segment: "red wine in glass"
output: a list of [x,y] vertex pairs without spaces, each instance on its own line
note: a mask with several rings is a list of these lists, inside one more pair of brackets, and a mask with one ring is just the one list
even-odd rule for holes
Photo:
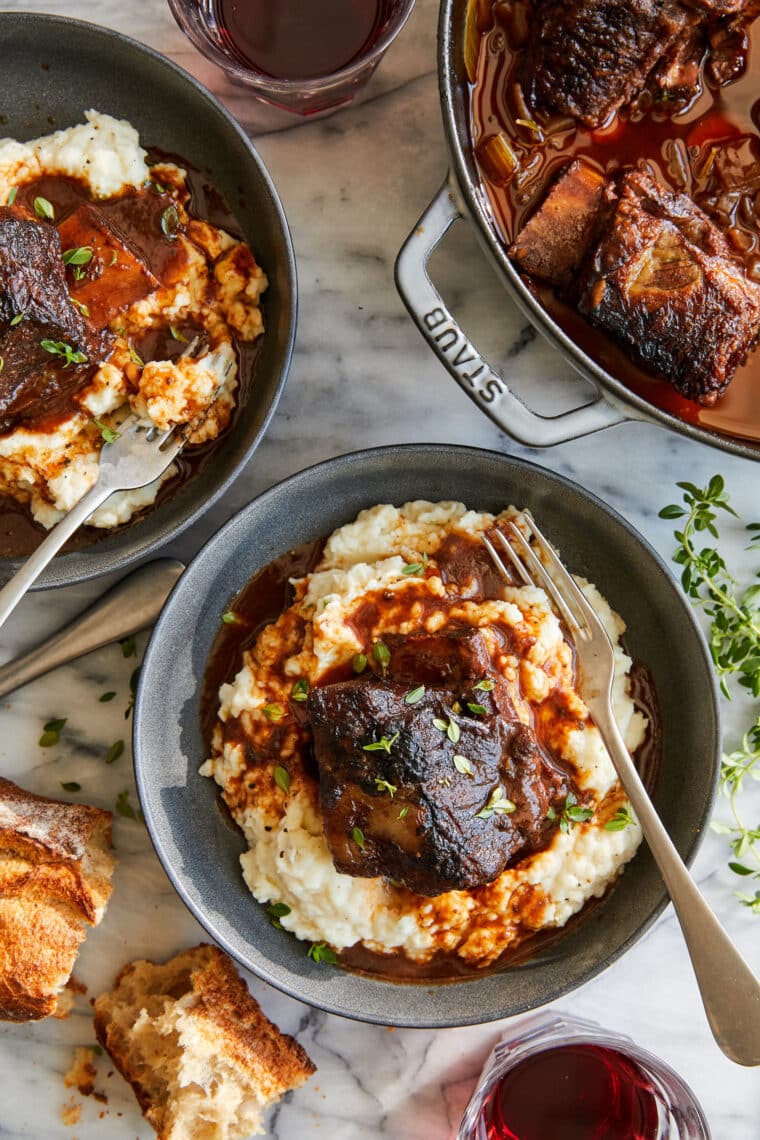
[[392,6],[389,0],[216,0],[217,22],[225,43],[243,62],[272,77],[279,79],[307,79],[331,75],[359,59],[371,49],[386,25]]

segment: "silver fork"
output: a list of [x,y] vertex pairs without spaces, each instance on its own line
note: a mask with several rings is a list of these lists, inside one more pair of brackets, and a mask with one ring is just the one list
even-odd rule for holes
[[[729,1058],[742,1065],[760,1065],[760,982],[744,961],[700,893],[659,818],[630,757],[615,720],[611,704],[611,688],[614,675],[613,647],[596,613],[527,511],[517,516],[533,542],[529,541],[514,522],[508,522],[509,538],[498,529],[490,533],[505,552],[523,584],[542,587],[556,606],[574,642],[579,670],[578,689],[601,736],[663,878],[681,926],[714,1039]],[[515,581],[490,538],[482,538],[496,566],[507,579]]]
[[176,428],[162,432],[141,423],[136,415],[132,414],[118,427],[118,438],[103,445],[100,455],[99,470],[95,484],[60,522],[54,526],[34,553],[0,591],[0,627],[5,622],[28,590],[67,540],[92,513],[116,491],[136,489],[147,485],[162,475],[185,443],[185,435]]

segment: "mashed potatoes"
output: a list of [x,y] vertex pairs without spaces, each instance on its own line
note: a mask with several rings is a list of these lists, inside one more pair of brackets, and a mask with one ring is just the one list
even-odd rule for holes
[[[592,897],[602,895],[638,847],[642,835],[636,823],[610,830],[604,826],[626,803],[608,755],[574,686],[573,655],[543,591],[531,587],[503,586],[500,597],[483,599],[468,581],[443,581],[435,555],[451,537],[475,539],[495,522],[493,516],[469,511],[460,503],[411,502],[400,508],[385,505],[366,510],[328,539],[318,568],[295,583],[295,602],[278,620],[264,629],[233,683],[222,685],[213,754],[200,771],[215,778],[250,847],[241,858],[244,877],[256,899],[290,908],[278,921],[301,939],[327,943],[339,950],[359,943],[378,953],[402,952],[416,962],[426,962],[438,951],[454,953],[473,966],[486,966],[534,931],[562,925]],[[494,672],[506,679],[518,717],[526,724],[541,722],[543,743],[572,774],[591,818],[556,826],[548,845],[510,867],[485,886],[423,898],[385,878],[362,878],[337,872],[326,841],[310,751],[308,730],[293,700],[296,681],[313,688],[358,657],[372,657],[372,646],[389,635],[439,631],[464,626],[478,628],[487,644]],[[624,624],[590,583],[582,585],[616,647],[615,714],[629,750],[641,745],[647,724],[628,694],[629,660],[619,646]],[[512,507],[501,518],[516,516]]]
[[[90,110],[85,123],[27,143],[0,139],[0,202],[24,206],[29,214],[59,227],[64,264],[72,252],[81,258],[68,265],[67,278],[72,301],[93,326],[108,328],[108,349],[62,412],[21,416],[0,434],[0,492],[28,506],[35,520],[49,528],[83,496],[96,480],[100,448],[130,412],[162,429],[189,424],[189,443],[213,441],[230,421],[238,386],[236,341],[252,342],[264,331],[259,303],[268,282],[248,247],[211,223],[190,216],[190,194],[185,171],[171,161],[150,165],[132,125]],[[96,527],[114,527],[154,501],[161,484],[177,472],[174,466],[149,487],[113,495],[88,521]],[[97,227],[114,203],[131,201],[160,249],[160,268],[140,253],[131,229],[121,241],[123,214],[113,232]],[[74,180],[85,197],[76,211],[67,198],[65,180]],[[143,350],[143,359],[136,348],[153,338],[159,355]],[[161,344],[176,341],[170,359],[164,359]],[[55,195],[58,186],[68,206],[59,209]]]

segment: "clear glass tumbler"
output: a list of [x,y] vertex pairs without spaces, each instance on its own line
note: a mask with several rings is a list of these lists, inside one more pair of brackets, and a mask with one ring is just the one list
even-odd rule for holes
[[[279,77],[260,69],[236,47],[223,18],[223,0],[168,0],[170,8],[178,24],[200,52],[224,70],[231,79],[248,87],[254,96],[270,104],[301,115],[316,114],[349,102],[369,79],[389,46],[404,26],[414,5],[414,0],[378,0],[376,20],[367,41],[354,57],[342,67],[327,74]],[[250,5],[251,11],[255,8],[254,0],[240,0],[240,5]],[[329,22],[325,19],[323,25],[325,37],[330,35]],[[280,0],[260,0],[262,4],[277,5]],[[302,0],[307,5],[317,5],[319,0]]]
[[563,1015],[544,1013],[519,1021],[493,1048],[460,1125],[456,1140],[711,1140],[708,1126],[698,1102],[686,1084],[665,1063],[624,1036],[607,1030],[592,1022]]

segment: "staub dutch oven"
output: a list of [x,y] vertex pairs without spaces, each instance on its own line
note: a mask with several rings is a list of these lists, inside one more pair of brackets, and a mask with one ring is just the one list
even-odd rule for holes
[[[396,266],[396,283],[401,296],[417,326],[436,355],[467,394],[506,433],[527,446],[544,447],[574,439],[627,420],[652,420],[691,438],[749,459],[760,460],[760,445],[683,421],[640,397],[592,359],[549,316],[512,265],[488,210],[469,137],[468,83],[464,52],[466,15],[469,0],[441,0],[438,35],[438,71],[443,123],[451,161],[448,177],[400,251]],[[427,261],[453,224],[463,218],[469,219],[509,295],[535,326],[597,390],[591,403],[551,418],[535,413],[510,388],[508,378],[496,372],[469,340],[427,273]]]

